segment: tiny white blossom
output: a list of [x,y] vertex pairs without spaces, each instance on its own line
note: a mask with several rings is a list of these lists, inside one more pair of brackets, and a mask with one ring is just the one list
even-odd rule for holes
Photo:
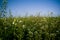
[[29,34],[33,34],[30,30],[29,33]]
[[14,23],[15,22],[11,23],[14,24]]
[[57,35],[53,33],[51,34],[49,35],[51,36],[55,36]]
[[58,33],[60,31],[55,31]]
[[33,37],[33,32],[29,31],[29,36],[32,37]]
[[7,27],[4,28],[7,29]]
[[29,31],[30,31],[29,27],[28,30]]
[[44,26],[42,26],[41,29],[44,29]]
[[21,26],[24,28],[25,28],[25,25]]
[[16,20],[17,19],[14,19],[14,23]]
[[35,35],[36,34],[39,32],[35,31]]
[[42,18],[45,20],[47,18]]
[[21,21],[20,19],[19,23],[23,22]]

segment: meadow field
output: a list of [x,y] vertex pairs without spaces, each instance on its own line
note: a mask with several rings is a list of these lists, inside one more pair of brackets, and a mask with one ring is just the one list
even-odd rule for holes
[[60,40],[60,0],[0,0],[0,40]]
[[28,17],[16,17],[10,18],[12,17],[8,18],[0,18],[0,40],[60,40],[60,17],[42,17],[36,16],[38,17],[32,16]]

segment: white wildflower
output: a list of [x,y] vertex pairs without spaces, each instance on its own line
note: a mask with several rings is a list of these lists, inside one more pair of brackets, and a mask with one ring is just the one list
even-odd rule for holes
[[7,29],[7,27],[4,28]]
[[16,20],[17,19],[14,19],[14,23]]
[[32,33],[30,30],[29,33]]
[[29,27],[28,30],[29,31],[30,31]]
[[29,37],[33,37],[33,32],[29,31]]
[[14,24],[16,22],[11,23]]
[[25,28],[25,25],[21,26],[24,28]]
[[60,31],[55,31],[58,33]]
[[44,26],[42,26],[41,29],[44,29]]
[[20,19],[19,23],[23,22],[21,21]]
[[43,18],[41,21],[47,22],[46,18]]
[[17,25],[17,23],[14,24]]
[[49,35],[51,36],[55,36],[57,35],[53,33],[51,34]]
[[33,33],[37,34],[39,32],[36,31]]
[[46,20],[46,18],[42,18],[45,20]]

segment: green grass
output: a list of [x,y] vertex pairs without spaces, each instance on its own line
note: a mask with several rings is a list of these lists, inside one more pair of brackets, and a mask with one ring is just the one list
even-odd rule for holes
[[33,16],[29,17],[19,17],[15,18],[17,17],[9,18],[0,18],[0,40],[60,40],[60,17],[36,17]]

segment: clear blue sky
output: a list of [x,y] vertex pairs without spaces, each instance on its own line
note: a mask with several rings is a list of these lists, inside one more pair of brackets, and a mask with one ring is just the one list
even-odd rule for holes
[[53,13],[54,16],[59,15],[60,15],[60,0],[8,0],[8,9],[11,9],[13,16],[22,16],[26,15],[27,12],[29,16],[30,15],[36,15],[40,12],[41,12],[41,16],[42,14],[43,16],[48,14],[48,12],[53,12],[54,14]]

